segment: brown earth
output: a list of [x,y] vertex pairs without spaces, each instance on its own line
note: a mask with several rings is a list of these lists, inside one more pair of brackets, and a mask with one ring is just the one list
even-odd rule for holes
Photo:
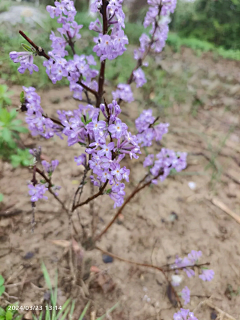
[[[194,310],[199,320],[215,319],[214,316],[221,315],[223,319],[230,319],[212,308],[216,306],[236,319],[240,319],[240,298],[237,292],[240,287],[240,224],[215,204],[221,202],[240,217],[240,121],[239,105],[240,93],[240,64],[236,62],[216,59],[210,53],[197,58],[188,48],[180,52],[160,62],[163,69],[180,81],[183,73],[187,76],[186,96],[190,93],[192,98],[201,102],[195,117],[192,112],[192,100],[179,104],[176,100],[161,121],[170,123],[170,132],[163,139],[163,146],[176,150],[188,152],[188,167],[183,173],[170,177],[156,187],[146,189],[134,198],[124,211],[122,219],[113,225],[99,243],[100,247],[126,259],[153,264],[160,266],[173,262],[176,255],[183,257],[193,250],[201,250],[203,254],[202,262],[210,262],[216,276],[211,283],[203,283],[199,278],[189,279],[184,278],[179,290],[188,285],[193,296],[187,308]],[[60,306],[69,297],[76,299],[76,315],[78,315],[88,300],[92,301],[90,309],[100,315],[117,302],[121,302],[119,307],[107,319],[142,320],[159,319],[170,320],[176,311],[166,295],[167,284],[161,273],[150,269],[137,267],[114,259],[113,263],[103,264],[101,252],[96,250],[90,251],[83,250],[80,244],[82,233],[77,214],[72,217],[77,231],[73,235],[79,246],[73,250],[73,261],[72,265],[67,242],[53,243],[53,240],[69,240],[68,217],[55,200],[49,194],[49,200],[37,203],[35,231],[31,234],[31,206],[28,195],[27,181],[31,180],[31,171],[26,168],[12,169],[10,163],[0,162],[1,182],[0,190],[4,195],[4,207],[12,206],[7,212],[2,208],[0,219],[0,272],[6,280],[6,293],[17,298],[19,305],[42,305],[46,299],[47,288],[41,275],[41,260],[45,263],[53,279],[55,269],[58,268],[59,279],[58,288]],[[51,160],[59,158],[60,164],[54,177],[54,182],[62,187],[59,195],[67,204],[71,203],[73,194],[83,173],[81,169],[75,165],[74,156],[80,155],[79,146],[68,148],[66,142],[57,138],[47,141],[39,137],[33,138],[24,136],[24,145],[41,145],[44,155]],[[42,106],[48,115],[54,115],[57,109],[75,109],[78,103],[70,98],[69,88],[41,92]],[[115,214],[112,201],[106,195],[94,201],[94,211],[99,214],[98,233]],[[141,157],[140,164],[138,160],[124,162],[131,168],[131,182],[127,188],[127,195],[144,174]],[[134,131],[132,121],[139,114],[138,103],[121,108],[130,116],[121,116]],[[82,225],[86,225],[86,232],[90,233],[89,225],[91,208],[87,205],[79,210]],[[96,276],[89,274],[91,265],[103,270],[97,286]],[[17,106],[21,87],[11,87],[14,91],[13,106]],[[8,302],[15,302],[14,298],[4,296],[0,298],[0,305],[5,306]],[[191,190],[187,184],[192,181],[196,184],[196,190]],[[89,188],[87,183],[82,197],[87,198]],[[172,222],[173,212],[178,216]],[[147,107],[142,100],[141,109]],[[111,291],[112,281],[116,287]],[[74,284],[73,275],[77,277]],[[207,306],[211,300],[212,307]]]

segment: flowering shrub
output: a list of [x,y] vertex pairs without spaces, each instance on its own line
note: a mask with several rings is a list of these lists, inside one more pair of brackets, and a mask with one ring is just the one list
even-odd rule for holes
[[[139,192],[148,186],[164,180],[174,170],[178,172],[186,168],[187,153],[162,148],[158,154],[148,154],[143,163],[146,170],[146,174],[126,200],[125,197],[125,184],[130,178],[130,169],[120,163],[126,157],[138,159],[141,152],[141,147],[151,147],[154,141],[160,141],[167,132],[169,124],[165,123],[159,123],[159,117],[154,117],[151,110],[144,110],[135,122],[136,133],[130,132],[128,126],[121,119],[121,105],[123,101],[130,103],[134,100],[131,86],[134,82],[137,88],[141,87],[147,82],[142,68],[147,66],[146,57],[152,50],[158,53],[164,48],[168,33],[169,15],[173,12],[176,5],[176,0],[148,0],[149,8],[144,23],[144,27],[152,26],[148,34],[143,34],[140,38],[140,47],[133,53],[136,60],[136,66],[130,75],[126,84],[120,83],[112,94],[113,99],[106,96],[104,90],[106,61],[115,59],[125,52],[128,39],[124,32],[124,13],[122,9],[122,0],[95,0],[92,5],[91,10],[99,14],[99,18],[90,23],[89,29],[96,32],[94,52],[100,60],[101,65],[99,71],[93,68],[96,64],[95,57],[75,54],[74,42],[81,38],[80,31],[82,26],[77,24],[74,20],[76,13],[73,1],[67,0],[55,1],[55,6],[46,6],[51,18],[56,18],[61,26],[56,34],[52,31],[50,36],[52,51],[46,53],[43,48],[39,47],[20,30],[20,34],[30,43],[31,47],[26,46],[27,52],[11,52],[10,57],[14,63],[20,63],[19,72],[23,73],[28,69],[30,73],[38,70],[33,61],[33,56],[40,56],[45,58],[43,64],[50,79],[54,83],[65,77],[69,80],[69,88],[73,93],[73,98],[81,101],[86,95],[87,105],[80,104],[77,110],[58,110],[56,119],[47,116],[41,106],[41,99],[34,87],[24,88],[24,100],[22,104],[22,111],[26,112],[26,121],[33,136],[40,135],[46,139],[50,139],[56,135],[60,138],[66,135],[69,147],[78,144],[85,149],[84,153],[75,156],[76,165],[84,167],[83,179],[76,190],[71,208],[67,208],[56,194],[60,187],[54,185],[52,181],[53,173],[59,164],[57,159],[51,162],[42,161],[42,170],[39,166],[41,149],[30,150],[36,159],[33,168],[33,177],[29,186],[29,192],[33,208],[39,199],[48,199],[45,195],[48,190],[69,214],[70,224],[73,212],[80,207],[103,195],[107,195],[112,199],[114,208],[119,207],[114,217],[100,234],[96,235],[93,227],[91,240],[94,245],[111,226],[120,214],[128,202]],[[194,276],[196,267],[201,273],[198,277],[204,281],[210,281],[215,273],[211,270],[204,269],[207,264],[198,265],[202,252],[193,251],[184,259],[177,258],[169,270],[152,266],[151,267],[160,270],[164,275],[176,297],[179,307],[183,307],[174,287],[180,284],[176,281],[169,282],[166,272],[174,272],[176,276],[181,269],[190,277]],[[91,181],[92,185],[99,188],[98,192],[81,202],[80,200],[87,178]],[[174,315],[174,319],[196,319],[189,310],[182,309]],[[181,293],[185,305],[190,302],[190,290],[186,286]],[[67,58],[69,47],[73,54],[73,59]],[[94,97],[96,102],[91,102]],[[40,176],[41,180],[36,179]]]

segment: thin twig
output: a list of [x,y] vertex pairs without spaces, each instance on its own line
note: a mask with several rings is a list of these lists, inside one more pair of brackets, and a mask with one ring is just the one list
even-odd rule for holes
[[174,293],[178,302],[180,307],[182,307],[181,301],[180,301],[179,297],[170,281],[169,281],[167,276],[164,270],[161,268],[157,266],[145,263],[141,263],[125,259],[118,256],[109,252],[104,250],[97,246],[95,246],[95,248],[103,253],[112,257],[120,261],[122,261],[131,264],[136,265],[141,267],[145,267],[157,270],[161,272],[164,276],[169,285]]
[[[32,46],[36,50],[38,55],[41,56],[45,57],[48,60],[50,60],[50,56],[45,53],[44,49],[38,46],[28,37],[26,35],[23,31],[20,30],[19,32]],[[84,84],[80,81],[76,82],[81,85],[84,89],[90,92],[97,97],[98,97],[98,92],[90,88]]]
[[115,215],[112,219],[104,229],[95,239],[95,241],[99,241],[100,239],[108,230],[116,220],[118,217],[122,212],[125,207],[135,195],[146,187],[150,185],[152,182],[152,180],[157,179],[161,174],[162,176],[163,172],[161,169],[157,176],[150,180],[140,187],[136,187],[133,191],[125,201],[121,207],[119,209]]
[[48,184],[48,190],[53,196],[61,205],[64,210],[68,213],[68,210],[65,205],[63,201],[59,199],[59,198],[54,192],[51,188],[53,187],[51,180],[46,176],[44,172],[37,168],[36,167],[36,172],[42,176]]
[[103,186],[99,189],[99,192],[92,196],[88,198],[88,199],[81,203],[74,206],[72,210],[73,211],[77,208],[82,206],[88,203],[93,200],[99,196],[103,194],[103,192],[106,187],[108,183],[108,179]]
[[19,32],[22,37],[31,44],[31,45],[36,51],[39,56],[42,56],[49,60],[50,58],[50,56],[49,55],[45,53],[44,49],[38,46],[28,37],[27,36],[24,32],[20,30]]

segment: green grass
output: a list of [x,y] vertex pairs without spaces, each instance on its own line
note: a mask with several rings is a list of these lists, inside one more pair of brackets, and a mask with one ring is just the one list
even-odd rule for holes
[[174,48],[175,51],[179,51],[181,47],[188,47],[195,51],[197,53],[208,52],[210,51],[225,59],[236,60],[240,61],[240,50],[227,50],[222,47],[217,47],[213,44],[206,41],[201,40],[193,38],[181,38],[178,34],[170,32],[167,40],[167,44]]

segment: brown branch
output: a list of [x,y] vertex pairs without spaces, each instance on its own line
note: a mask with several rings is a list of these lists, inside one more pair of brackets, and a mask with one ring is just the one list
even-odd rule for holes
[[76,205],[72,208],[72,212],[73,211],[79,207],[80,207],[88,203],[93,200],[99,196],[103,194],[103,192],[106,187],[108,183],[108,179],[103,186],[99,189],[99,192],[92,196],[88,198],[88,199],[81,203]]
[[[99,108],[99,106],[100,106],[103,94],[104,83],[105,79],[105,72],[106,60],[105,60],[101,62],[101,66],[100,71],[98,82],[98,96],[96,96],[96,107]],[[102,8],[103,24],[103,33],[104,35],[107,34],[108,29],[107,16],[107,0],[103,0]]]
[[103,253],[112,257],[120,261],[135,265],[142,267],[145,267],[157,270],[161,272],[164,276],[169,285],[174,293],[178,302],[180,307],[182,308],[182,304],[178,295],[170,281],[169,281],[167,276],[164,270],[161,268],[157,266],[145,263],[141,263],[125,259],[113,254],[109,252],[104,250],[97,246],[95,246],[95,248]]
[[62,207],[68,214],[68,210],[62,200],[60,200],[56,194],[55,194],[51,188],[53,187],[53,185],[50,179],[46,176],[44,172],[37,168],[36,167],[36,172],[41,175],[48,184],[48,190],[53,196],[62,206]]
[[135,195],[146,187],[150,185],[152,182],[152,180],[157,179],[160,175],[164,174],[163,173],[162,169],[157,176],[153,177],[154,178],[150,180],[140,187],[136,187],[135,189],[129,196],[125,201],[124,203],[119,209],[115,215],[112,219],[104,229],[95,239],[95,241],[99,241],[100,239],[108,230],[116,220],[118,217],[122,212],[125,207]]
[[50,58],[50,56],[49,55],[45,53],[44,49],[38,46],[28,37],[27,36],[24,32],[20,30],[19,33],[25,40],[31,44],[31,45],[36,51],[39,56],[42,56],[49,60]]
[[[23,31],[20,30],[19,32],[34,48],[37,52],[38,55],[41,56],[45,57],[48,61],[50,58],[50,56],[45,53],[44,49],[38,46],[28,37],[26,35]],[[76,82],[81,85],[84,89],[90,92],[97,97],[98,96],[98,92],[90,88],[84,84],[80,81]],[[69,43],[70,47],[73,43],[72,41],[71,44]],[[74,50],[74,48],[72,49]],[[76,51],[72,51],[74,52]]]
[[[210,264],[208,261],[207,263],[197,264],[184,266],[182,267],[176,267],[163,270],[166,272],[169,272],[177,270],[182,270],[188,268],[200,268],[204,266],[209,266]],[[160,267],[163,268],[165,267]]]
[[72,213],[74,210],[77,194],[78,194],[80,190],[80,193],[78,201],[79,202],[81,198],[82,192],[83,194],[83,189],[87,175],[87,172],[90,170],[87,168],[85,168],[82,180],[77,189],[74,196],[72,207]]

